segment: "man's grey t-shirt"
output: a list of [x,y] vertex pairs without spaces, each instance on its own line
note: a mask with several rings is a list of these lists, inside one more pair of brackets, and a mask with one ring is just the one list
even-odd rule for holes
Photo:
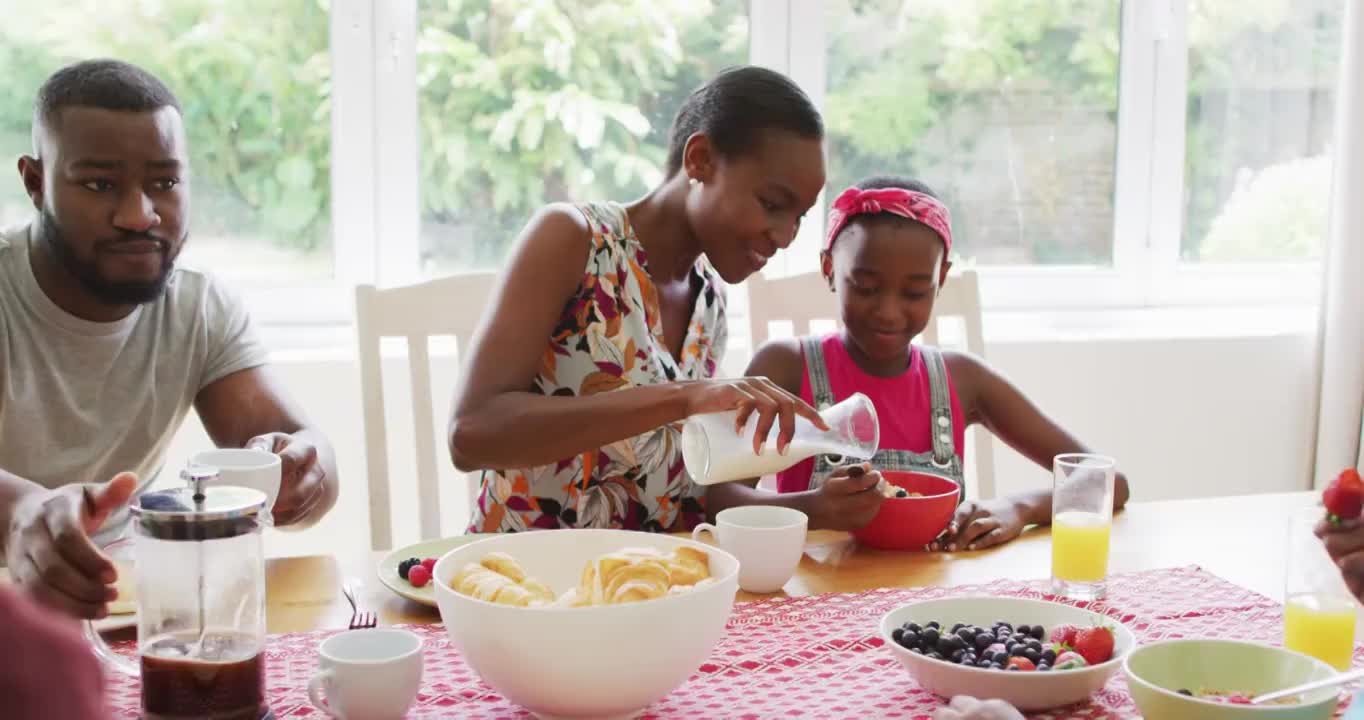
[[[254,333],[241,300],[204,273],[180,268],[173,269],[163,296],[114,323],[96,323],[74,317],[57,306],[39,287],[31,267],[29,227],[0,234],[0,468],[51,489],[71,483],[106,482],[121,470],[138,473],[141,491],[157,476],[167,447],[201,389],[232,373],[265,364],[267,355]],[[126,512],[112,518],[97,540],[105,540],[124,528]]]

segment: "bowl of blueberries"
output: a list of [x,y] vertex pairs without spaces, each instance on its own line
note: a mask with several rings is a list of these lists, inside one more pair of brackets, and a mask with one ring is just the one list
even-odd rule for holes
[[893,610],[882,618],[881,633],[886,645],[921,687],[945,698],[966,695],[982,699],[1000,699],[1025,712],[1047,710],[1083,702],[1105,685],[1138,643],[1130,630],[1111,618],[1083,609],[1058,603],[1014,597],[966,597],[915,602]]

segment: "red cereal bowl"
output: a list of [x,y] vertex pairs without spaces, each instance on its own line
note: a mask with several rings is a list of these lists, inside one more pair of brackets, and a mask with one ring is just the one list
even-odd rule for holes
[[961,488],[954,481],[942,476],[924,473],[896,471],[883,471],[882,475],[889,484],[920,495],[919,497],[885,499],[879,511],[868,525],[851,533],[859,543],[873,548],[885,550],[920,550],[939,536],[951,521],[960,499]]

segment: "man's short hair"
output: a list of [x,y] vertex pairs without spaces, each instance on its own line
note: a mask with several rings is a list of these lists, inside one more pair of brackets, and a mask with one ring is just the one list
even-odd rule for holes
[[33,134],[35,154],[38,150],[40,128],[58,128],[60,121],[60,113],[64,108],[79,106],[126,112],[150,112],[171,106],[180,112],[180,105],[174,93],[160,80],[149,72],[133,64],[113,59],[93,59],[79,62],[62,68],[49,77],[39,89],[34,107]]

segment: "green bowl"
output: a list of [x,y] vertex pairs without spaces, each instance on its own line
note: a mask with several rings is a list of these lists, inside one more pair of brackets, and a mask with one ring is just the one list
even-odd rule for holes
[[1124,668],[1131,695],[1144,716],[1150,720],[1256,720],[1270,718],[1277,720],[1327,720],[1336,708],[1339,688],[1329,688],[1305,693],[1298,704],[1257,706],[1220,704],[1179,694],[1178,689],[1198,690],[1202,688],[1247,694],[1253,696],[1336,675],[1336,671],[1325,663],[1305,655],[1275,647],[1237,641],[1202,639],[1179,639],[1139,646],[1125,659]]

